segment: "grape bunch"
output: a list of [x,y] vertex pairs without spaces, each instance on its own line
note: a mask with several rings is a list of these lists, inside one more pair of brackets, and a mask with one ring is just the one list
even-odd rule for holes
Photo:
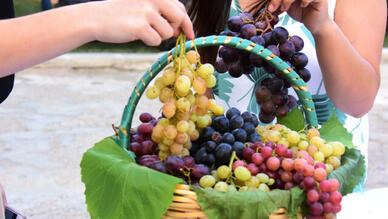
[[[304,41],[298,35],[290,36],[288,31],[283,27],[274,27],[278,22],[278,16],[263,8],[258,14],[256,20],[249,12],[243,12],[238,15],[229,18],[227,24],[229,29],[220,33],[220,35],[235,36],[250,40],[255,43],[261,45],[269,50],[275,55],[283,59],[290,67],[294,69],[305,82],[309,81],[311,77],[309,70],[305,68],[308,62],[308,57],[300,51],[304,48]],[[215,63],[215,68],[217,72],[222,73],[228,72],[233,77],[237,78],[245,74],[253,73],[254,67],[263,68],[270,74],[269,79],[262,82],[260,87],[255,91],[257,103],[264,106],[260,108],[261,112],[258,118],[264,123],[268,123],[273,121],[275,116],[280,117],[285,116],[290,110],[296,106],[296,99],[287,94],[291,84],[282,76],[282,73],[277,70],[270,64],[260,57],[254,54],[231,47],[224,46],[219,48],[219,56]]]
[[[206,90],[215,86],[216,80],[214,74],[214,67],[210,64],[201,64],[198,52],[192,50],[185,53],[185,47],[182,46],[179,55],[173,56],[173,63],[165,69],[161,77],[157,78],[153,86],[147,89],[146,96],[151,99],[159,98],[163,105],[161,110],[164,118],[159,121],[152,131],[152,140],[158,143],[159,153],[160,159],[164,160],[167,156],[172,155],[187,156],[191,147],[191,141],[196,141],[199,137],[199,130],[210,125],[212,121],[211,116],[224,114],[224,108],[216,103],[214,99],[209,99],[205,94]],[[179,36],[178,43],[184,44],[184,36]]]
[[260,141],[260,137],[255,130],[259,123],[256,115],[249,112],[241,113],[237,108],[231,107],[226,113],[226,115],[216,116],[212,117],[212,121],[211,126],[202,129],[198,140],[193,143],[190,152],[194,156],[197,163],[205,164],[210,167],[214,165],[219,166],[228,164],[230,160],[233,151],[237,152],[237,157],[241,157],[242,152],[247,142],[253,143]]
[[130,133],[130,144],[128,150],[134,152],[136,156],[147,155],[151,155],[156,153],[157,149],[157,145],[151,138],[152,132],[158,121],[150,114],[148,113],[142,113],[139,117],[140,121],[142,122],[138,127],[136,131]]

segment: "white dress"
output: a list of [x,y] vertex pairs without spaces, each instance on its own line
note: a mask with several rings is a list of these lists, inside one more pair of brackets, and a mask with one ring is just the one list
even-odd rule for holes
[[[312,76],[307,85],[312,95],[315,105],[319,123],[322,124],[330,117],[332,110],[335,107],[327,95],[324,85],[322,75],[315,50],[315,44],[313,36],[307,28],[301,23],[292,19],[286,12],[279,15],[279,21],[278,26],[283,26],[289,31],[290,35],[299,35],[304,41],[304,47],[301,52],[305,53],[310,59],[306,68],[311,72]],[[258,114],[260,110],[255,98],[254,91],[260,84],[260,82],[268,76],[263,68],[256,68],[252,74],[248,75],[244,75],[239,78],[233,78],[228,73],[222,74],[216,74],[217,80],[217,84],[213,91],[214,96],[219,104],[220,103],[226,108],[235,107],[243,111],[249,111]],[[344,125],[349,132],[353,134],[353,142],[361,151],[367,162],[367,147],[369,135],[369,127],[367,115],[360,118],[355,118],[336,109],[336,113],[339,119]],[[233,0],[231,5],[230,16],[238,15],[242,10],[237,0]],[[329,6],[329,16],[333,19],[334,15],[336,0],[328,0]],[[289,88],[289,93],[297,98],[295,91]],[[361,191],[364,185],[360,185],[354,191]]]

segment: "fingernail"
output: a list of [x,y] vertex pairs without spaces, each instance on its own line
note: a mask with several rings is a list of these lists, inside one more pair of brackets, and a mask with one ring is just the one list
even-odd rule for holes
[[268,8],[269,11],[274,12],[275,10],[275,5],[272,3],[271,3]]

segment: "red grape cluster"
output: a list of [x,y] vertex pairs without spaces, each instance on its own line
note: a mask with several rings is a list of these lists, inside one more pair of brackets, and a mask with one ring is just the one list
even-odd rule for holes
[[287,190],[297,186],[307,192],[307,203],[310,210],[310,215],[306,218],[329,218],[340,211],[341,207],[340,203],[342,199],[342,195],[338,190],[340,186],[339,182],[335,179],[327,179],[326,165],[320,162],[315,163],[313,158],[305,151],[298,151],[295,155],[292,150],[281,144],[277,145],[270,141],[264,144],[259,142],[245,148],[242,153],[243,157],[247,164],[241,161],[235,161],[233,168],[240,166],[246,166],[253,176],[259,173],[264,173],[270,178],[274,179],[274,183],[270,185],[270,189],[283,189]]
[[[240,15],[230,17],[227,23],[229,30],[221,32],[220,35],[235,36],[250,40],[255,43],[263,46],[269,50],[275,55],[281,58],[294,69],[305,82],[309,81],[311,77],[310,73],[305,67],[308,62],[308,58],[304,53],[300,52],[304,46],[303,40],[298,36],[290,36],[287,30],[283,27],[274,27],[278,22],[278,16],[263,8],[255,20],[251,13],[245,12],[238,14]],[[286,79],[282,77],[281,73],[270,64],[260,57],[254,54],[231,47],[224,46],[219,49],[219,56],[216,61],[214,66],[218,73],[223,73],[228,72],[233,77],[237,78],[244,74],[248,74],[252,73],[255,67],[262,67],[269,73],[271,79],[265,80],[261,83],[261,87],[257,88],[256,96],[258,104],[267,106],[261,107],[261,112],[259,116],[260,121],[267,123],[272,122],[276,116],[281,117],[286,115],[296,104],[295,98],[291,99],[287,92],[290,85]]]
[[129,150],[135,153],[136,156],[147,155],[155,154],[157,149],[157,145],[151,138],[152,132],[158,121],[152,115],[148,113],[142,113],[139,117],[139,118],[142,123],[138,127],[136,131],[130,134],[130,141]]

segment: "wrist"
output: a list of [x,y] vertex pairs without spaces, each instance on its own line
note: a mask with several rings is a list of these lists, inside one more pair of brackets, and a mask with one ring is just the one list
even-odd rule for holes
[[94,15],[98,14],[95,2],[89,2],[91,3],[86,3],[74,5],[74,11],[73,15],[76,21],[74,22],[79,25],[76,29],[79,34],[77,35],[82,38],[85,44],[86,43],[92,41],[97,40],[97,34],[99,31],[98,18]]

